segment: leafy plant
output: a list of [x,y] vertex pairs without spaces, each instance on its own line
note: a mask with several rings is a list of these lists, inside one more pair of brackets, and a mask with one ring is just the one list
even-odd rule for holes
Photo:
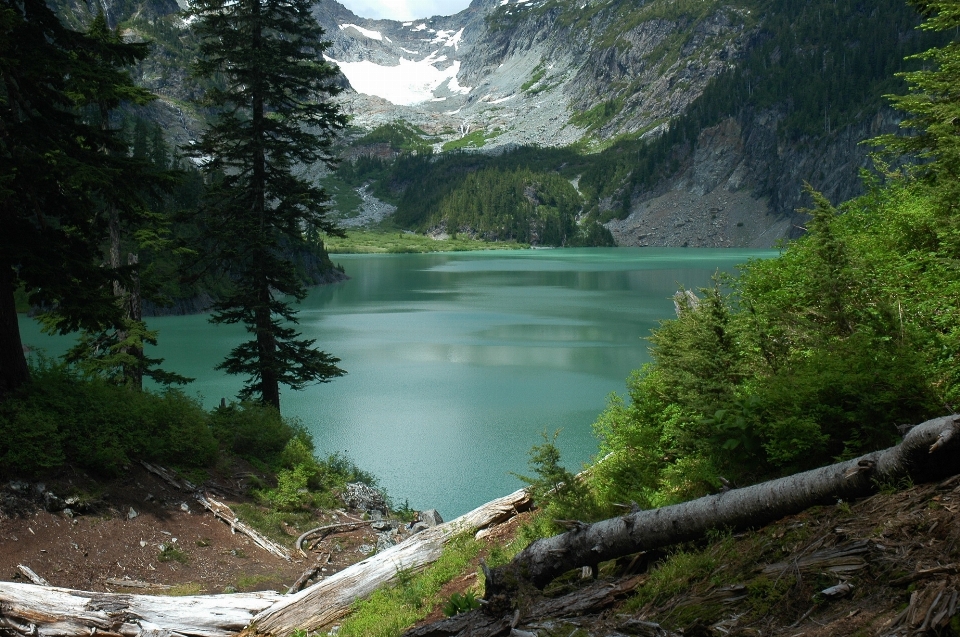
[[453,593],[443,607],[443,611],[446,616],[450,617],[473,610],[480,608],[480,604],[472,590],[463,594],[459,593]]
[[161,545],[157,560],[161,562],[166,562],[175,561],[184,564],[189,563],[189,555],[174,543]]

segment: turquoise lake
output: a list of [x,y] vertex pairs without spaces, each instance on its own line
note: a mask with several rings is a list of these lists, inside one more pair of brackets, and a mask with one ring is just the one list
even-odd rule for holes
[[[731,272],[748,259],[775,256],[774,250],[618,248],[505,251],[403,255],[333,255],[351,278],[339,284],[313,289],[299,308],[300,330],[323,350],[340,358],[347,376],[297,392],[287,391],[281,396],[284,414],[299,418],[314,435],[320,455],[340,451],[377,476],[396,505],[438,509],[446,520],[522,486],[510,472],[526,473],[529,447],[542,441],[540,432],[562,430],[558,443],[569,469],[576,470],[598,450],[590,428],[611,392],[623,392],[628,374],[649,360],[645,338],[660,320],[674,316],[671,296],[680,287],[706,286],[715,270]],[[185,389],[211,407],[236,395],[242,380],[212,369],[246,335],[240,326],[212,326],[200,315],[149,319],[149,326],[161,332],[153,355],[165,358],[164,368],[198,379]],[[58,356],[69,340],[42,335],[33,320],[20,319],[24,343]]]

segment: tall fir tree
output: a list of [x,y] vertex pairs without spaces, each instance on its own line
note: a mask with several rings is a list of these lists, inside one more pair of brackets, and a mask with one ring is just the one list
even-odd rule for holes
[[343,237],[343,232],[330,218],[326,191],[297,176],[297,166],[321,162],[332,168],[336,163],[330,149],[336,131],[345,125],[345,116],[328,98],[338,93],[335,68],[323,61],[322,52],[329,46],[307,0],[196,0],[190,12],[201,41],[195,75],[216,81],[217,86],[206,93],[205,104],[218,110],[217,118],[190,153],[201,162],[211,184],[198,215],[208,247],[205,255],[231,278],[232,290],[215,305],[212,323],[243,323],[253,339],[235,347],[217,369],[248,376],[241,398],[256,398],[279,409],[281,384],[297,389],[343,375],[335,357],[313,348],[314,340],[302,339],[294,327],[297,315],[287,297],[300,301],[307,294],[292,262],[283,255],[303,245],[305,234],[318,231]]
[[134,268],[104,268],[101,247],[108,236],[108,220],[102,212],[105,205],[127,210],[139,199],[143,164],[128,157],[121,134],[84,116],[84,109],[96,108],[97,97],[109,92],[121,100],[132,85],[124,67],[146,57],[147,45],[100,39],[64,27],[43,0],[0,0],[0,217],[5,231],[0,234],[0,398],[28,381],[29,373],[22,347],[14,301],[15,290],[21,286],[29,292],[31,303],[56,311],[50,326],[63,333],[84,329],[95,330],[120,323],[122,315],[113,293],[113,282],[129,283]]
[[900,126],[910,133],[905,135],[884,135],[870,141],[875,145],[885,146],[887,151],[895,155],[910,155],[922,161],[916,170],[920,178],[931,186],[943,221],[937,233],[943,245],[954,259],[960,258],[960,0],[910,0],[924,18],[921,28],[928,31],[952,34],[951,40],[942,46],[932,48],[908,58],[923,61],[923,69],[897,74],[909,83],[908,94],[887,96],[895,107],[908,114]]

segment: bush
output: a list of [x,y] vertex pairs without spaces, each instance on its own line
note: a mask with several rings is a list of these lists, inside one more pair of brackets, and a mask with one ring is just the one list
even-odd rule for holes
[[31,371],[31,381],[0,406],[0,473],[10,475],[40,475],[71,462],[99,475],[118,475],[131,460],[138,458],[190,467],[206,466],[215,460],[217,447],[208,427],[206,414],[197,402],[176,391],[167,391],[159,395],[111,385],[101,380],[82,378],[65,366],[42,363]]
[[225,448],[242,457],[260,460],[270,466],[276,466],[287,444],[301,430],[283,419],[278,410],[272,407],[249,401],[245,401],[214,409],[210,417],[210,425],[214,436]]

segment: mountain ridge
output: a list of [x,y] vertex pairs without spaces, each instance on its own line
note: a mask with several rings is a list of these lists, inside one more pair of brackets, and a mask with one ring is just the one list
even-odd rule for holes
[[[434,162],[452,162],[470,171],[494,164],[518,163],[517,151],[540,153],[537,170],[586,183],[576,224],[604,223],[620,245],[759,246],[802,233],[801,192],[806,181],[836,202],[860,194],[859,170],[870,165],[862,139],[897,130],[899,119],[880,96],[903,89],[893,72],[904,69],[903,57],[927,47],[932,37],[912,31],[919,18],[900,1],[820,0],[651,0],[638,4],[620,0],[476,0],[460,13],[403,22],[362,18],[334,0],[318,0],[313,11],[332,43],[325,55],[342,69],[344,92],[337,99],[352,123],[343,140],[346,157],[363,156],[364,134],[401,122],[419,137],[410,147],[376,151],[388,165],[407,153],[432,149]],[[137,69],[138,81],[162,97],[148,112],[180,146],[190,143],[202,126],[203,112],[189,102],[203,90],[185,73],[195,45],[172,0],[113,0],[107,14],[130,37],[155,41],[155,54]],[[449,187],[413,174],[398,175],[394,164],[391,175],[363,175],[353,190],[372,184],[376,196],[399,207],[407,189],[423,192]],[[81,23],[74,0],[57,0],[69,23]],[[449,151],[482,153],[472,168]],[[403,227],[426,229],[421,222]],[[692,214],[675,215],[682,206]]]

